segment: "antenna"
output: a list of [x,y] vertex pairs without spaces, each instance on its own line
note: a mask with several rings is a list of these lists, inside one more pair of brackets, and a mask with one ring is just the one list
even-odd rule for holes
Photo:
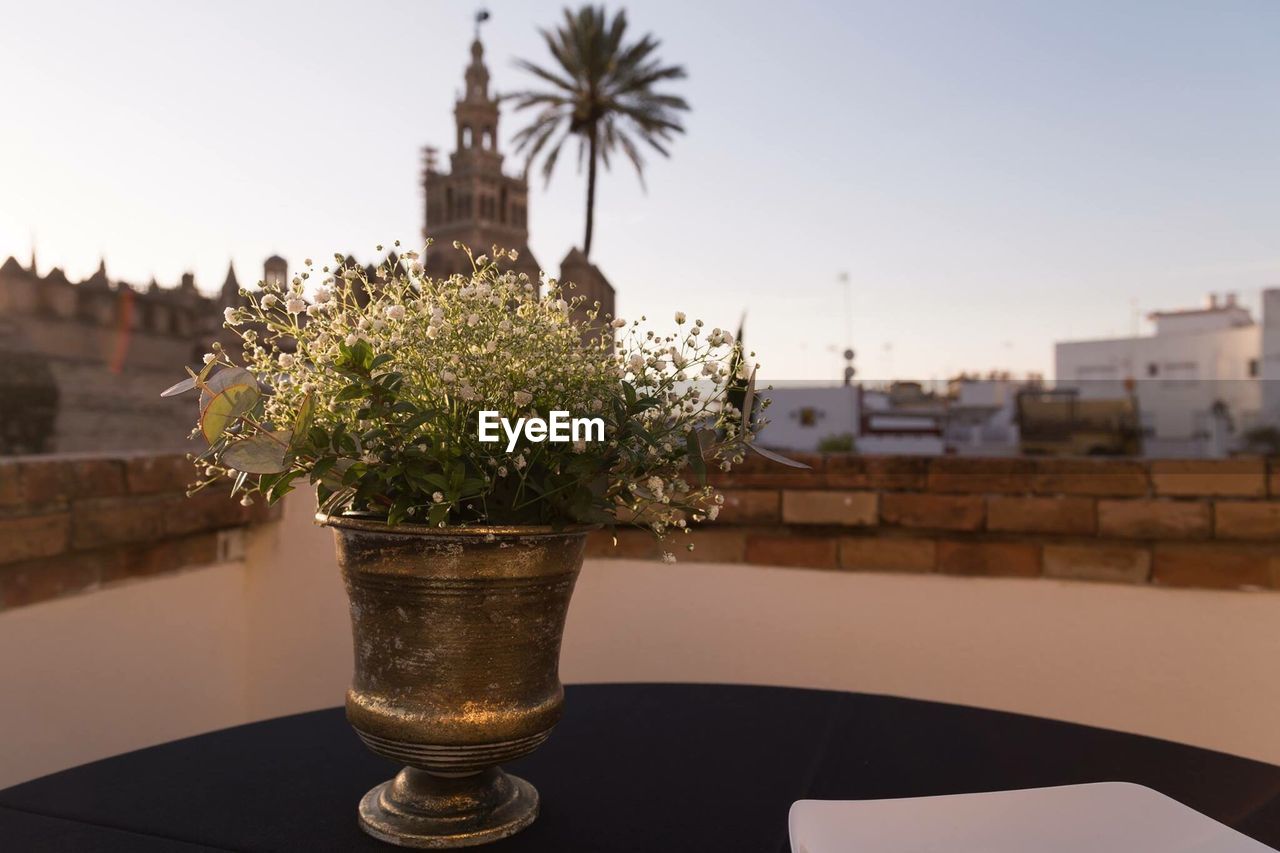
[[482,7],[475,14],[474,23],[475,40],[479,40],[480,28],[481,24],[489,20],[491,16],[489,11]]

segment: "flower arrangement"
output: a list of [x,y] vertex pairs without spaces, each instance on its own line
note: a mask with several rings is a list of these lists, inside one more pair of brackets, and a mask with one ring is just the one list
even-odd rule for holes
[[[408,521],[436,526],[604,523],[628,522],[647,526],[660,536],[717,514],[722,498],[705,482],[708,466],[728,470],[750,450],[795,465],[752,444],[763,420],[752,416],[768,403],[756,398],[741,344],[728,332],[675,313],[676,332],[661,336],[619,318],[605,317],[554,279],[540,283],[500,267],[516,253],[499,249],[478,257],[455,243],[471,260],[471,274],[429,278],[413,250],[390,259],[370,274],[335,255],[335,264],[316,270],[311,261],[290,283],[241,290],[243,306],[226,310],[225,324],[244,344],[239,365],[217,344],[202,369],[163,393],[167,396],[195,390],[201,395],[197,430],[210,446],[196,458],[202,474],[195,490],[227,477],[246,503],[254,492],[274,503],[304,477],[317,487],[321,512],[372,513],[392,524]],[[482,441],[478,422],[483,411],[513,418],[544,415],[557,410],[599,418],[604,424],[603,441]]]

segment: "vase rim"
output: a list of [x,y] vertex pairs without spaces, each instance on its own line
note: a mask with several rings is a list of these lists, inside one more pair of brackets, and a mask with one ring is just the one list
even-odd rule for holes
[[403,522],[393,526],[375,516],[348,514],[333,515],[317,511],[314,517],[315,522],[322,526],[371,532],[388,533],[447,538],[481,538],[490,536],[511,537],[571,536],[585,534],[601,528],[602,524],[571,524],[560,527],[549,525],[477,525],[438,527],[422,524]]

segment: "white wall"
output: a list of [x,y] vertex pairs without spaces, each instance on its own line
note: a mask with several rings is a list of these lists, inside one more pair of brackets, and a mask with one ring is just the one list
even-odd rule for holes
[[[571,608],[561,671],[565,682],[650,680],[763,683],[878,692],[1012,710],[1155,735],[1280,763],[1280,680],[1274,677],[1280,642],[1280,594],[1157,589],[1077,582],[828,572],[726,565],[588,561]],[[333,559],[330,532],[313,527],[306,494],[288,500],[284,522],[259,528],[249,544],[247,562],[202,568],[0,613],[0,786],[118,752],[255,719],[341,704],[352,666],[345,598]]]

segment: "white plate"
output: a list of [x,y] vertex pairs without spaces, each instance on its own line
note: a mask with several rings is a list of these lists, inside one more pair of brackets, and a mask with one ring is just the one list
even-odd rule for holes
[[1111,782],[1058,787],[916,798],[855,801],[800,800],[791,807],[789,819],[792,853],[1275,853],[1269,848],[1149,788],[1129,783]]

